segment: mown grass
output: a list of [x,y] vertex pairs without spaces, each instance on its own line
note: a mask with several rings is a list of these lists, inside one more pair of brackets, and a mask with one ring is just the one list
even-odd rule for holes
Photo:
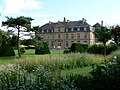
[[14,62],[16,58],[13,56],[11,57],[0,57],[0,65],[3,64],[3,65],[7,64],[11,64],[14,63]]

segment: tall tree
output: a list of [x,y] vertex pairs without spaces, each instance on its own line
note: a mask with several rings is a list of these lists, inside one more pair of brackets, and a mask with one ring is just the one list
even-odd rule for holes
[[114,40],[116,44],[119,44],[120,40],[120,26],[116,25],[118,26],[112,28],[112,32]]
[[22,16],[15,18],[9,17],[5,17],[8,19],[6,21],[2,22],[3,27],[4,26],[7,26],[8,28],[11,27],[15,29],[16,31],[17,29],[18,34],[17,35],[18,37],[17,42],[18,40],[18,45],[17,45],[19,57],[21,57],[20,50],[20,46],[19,48],[20,44],[20,33],[23,29],[29,31],[31,27],[31,21],[34,20],[30,17],[27,17]]
[[95,36],[99,42],[102,42],[105,48],[104,51],[104,55],[106,55],[106,42],[111,39],[111,29],[107,29],[109,28],[102,26],[98,28],[96,28],[95,33],[94,31]]

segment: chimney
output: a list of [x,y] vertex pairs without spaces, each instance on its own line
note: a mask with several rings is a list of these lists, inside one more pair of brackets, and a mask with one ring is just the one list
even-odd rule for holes
[[85,18],[82,18],[82,21],[83,23],[87,21],[86,20]]
[[63,22],[66,22],[66,19],[65,16]]
[[53,22],[49,21],[49,25],[50,24]]
[[103,21],[101,21],[101,26],[103,26]]

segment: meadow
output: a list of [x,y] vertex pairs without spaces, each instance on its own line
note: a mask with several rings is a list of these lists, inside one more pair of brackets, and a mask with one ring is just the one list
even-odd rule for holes
[[66,76],[65,75],[73,73],[74,74],[78,74],[85,75],[90,74],[88,73],[92,70],[91,65],[96,64],[103,64],[104,62],[104,57],[100,55],[86,54],[75,53],[63,54],[63,50],[51,50],[51,54],[41,55],[35,55],[34,52],[36,51],[32,50],[26,50],[26,51],[22,56],[21,58],[18,58],[17,50],[15,50],[16,56],[14,57],[0,57],[0,65],[7,65],[11,64],[22,63],[22,64],[29,72],[33,70],[36,66],[42,65],[46,68],[47,68],[55,70],[61,70],[61,72],[62,76]]
[[[53,50],[52,49],[51,54],[41,55],[34,55],[34,50],[26,50],[26,53],[21,56],[23,57],[19,58],[18,59],[17,51],[14,52],[16,52],[16,56],[14,57],[0,57],[0,89],[3,90],[82,90],[103,90],[104,87],[107,90],[106,88],[111,88],[109,85],[109,81],[113,81],[113,78],[112,78],[108,78],[111,77],[111,65],[109,69],[109,64],[105,66],[105,60],[104,56],[85,53],[75,53],[63,54],[63,51],[61,50]],[[120,56],[118,51],[117,54],[113,54],[109,56],[110,58],[116,55]],[[113,84],[114,86],[115,87],[119,79],[116,81],[116,78],[114,79],[116,83],[116,84]],[[104,84],[100,82],[101,78],[103,80],[101,81],[107,82]],[[113,77],[115,77],[117,76],[114,76],[114,72],[113,74]],[[108,69],[107,71],[106,73],[106,69]],[[109,72],[110,70],[110,74]]]

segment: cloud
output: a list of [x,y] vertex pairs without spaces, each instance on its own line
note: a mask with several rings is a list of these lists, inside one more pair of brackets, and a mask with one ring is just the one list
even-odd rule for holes
[[40,0],[4,0],[5,5],[4,10],[5,13],[10,14],[16,14],[21,12],[25,10],[28,10],[41,8],[42,2],[41,4]]

